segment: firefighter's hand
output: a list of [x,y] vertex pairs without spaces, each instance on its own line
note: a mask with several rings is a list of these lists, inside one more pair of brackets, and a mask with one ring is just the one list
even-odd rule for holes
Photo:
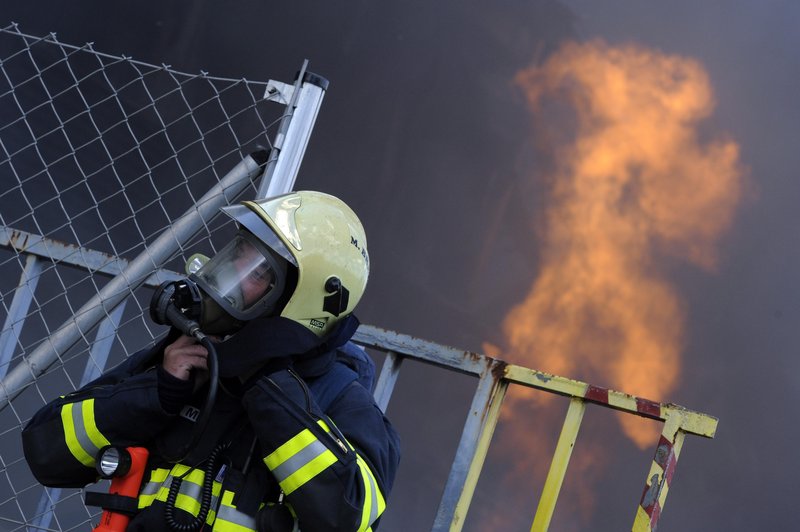
[[207,349],[193,338],[185,335],[181,335],[172,343],[165,347],[163,361],[162,365],[165,371],[177,378],[183,380],[187,380],[191,378],[192,370],[198,369],[195,373],[196,381],[204,382],[207,377],[207,359],[208,353]]

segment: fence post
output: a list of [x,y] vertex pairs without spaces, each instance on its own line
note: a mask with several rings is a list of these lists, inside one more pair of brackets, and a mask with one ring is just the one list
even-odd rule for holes
[[463,527],[469,505],[480,474],[497,421],[499,413],[508,385],[502,374],[506,363],[484,358],[485,368],[481,375],[462,433],[456,453],[432,529],[435,532],[457,532]]
[[287,110],[280,124],[257,194],[259,199],[284,194],[292,190],[325,92],[328,86],[328,80],[305,70],[309,61],[305,60],[294,86],[274,81],[268,83],[265,99],[286,103]]
[[21,331],[38,283],[42,267],[41,261],[33,254],[28,254],[25,266],[8,312],[0,339],[0,377],[6,376],[12,356],[18,342]]

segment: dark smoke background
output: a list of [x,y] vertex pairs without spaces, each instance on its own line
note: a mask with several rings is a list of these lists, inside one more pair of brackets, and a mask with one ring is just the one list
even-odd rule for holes
[[[368,231],[373,269],[369,289],[358,314],[362,321],[456,347],[481,351],[483,342],[502,344],[500,326],[508,310],[525,296],[537,272],[536,218],[545,200],[541,180],[549,156],[534,150],[535,123],[511,80],[516,72],[547,57],[562,41],[600,37],[612,44],[630,42],[697,59],[708,70],[718,106],[704,126],[712,137],[724,131],[741,145],[741,159],[749,169],[747,197],[722,245],[718,273],[675,267],[672,279],[688,307],[688,334],[681,385],[667,400],[720,417],[716,440],[687,437],[659,530],[791,530],[798,494],[794,401],[797,397],[800,246],[800,186],[795,168],[800,167],[800,32],[800,4],[789,1],[743,2],[506,1],[304,2],[117,2],[48,0],[3,2],[2,25],[17,21],[22,32],[38,35],[55,32],[61,42],[78,45],[92,41],[96,50],[191,72],[206,71],[215,76],[290,81],[306,57],[312,70],[331,81],[296,187],[325,190],[343,197],[360,215]],[[404,438],[405,453],[395,493],[381,531],[429,530],[472,391],[472,380],[412,365],[404,369],[389,412]],[[571,479],[590,483],[598,499],[590,522],[580,517],[574,501],[561,496],[553,529],[614,530],[630,528],[652,454],[639,451],[621,436],[612,416],[590,410],[608,429],[595,423],[578,438],[598,438],[608,441],[606,473],[599,479]],[[528,530],[539,490],[535,485],[507,486],[501,481],[513,457],[489,456],[465,529],[490,531],[500,515],[507,530]],[[533,434],[557,430],[523,418]]]

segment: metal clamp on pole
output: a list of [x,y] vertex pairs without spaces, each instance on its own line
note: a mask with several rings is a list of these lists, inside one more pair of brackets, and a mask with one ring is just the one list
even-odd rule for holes
[[272,80],[268,83],[264,99],[285,104],[288,108],[282,119],[271,150],[270,156],[257,192],[257,198],[271,197],[290,192],[293,188],[323,98],[329,84],[328,80],[306,70],[308,63],[307,59],[302,66],[294,85],[290,85]]

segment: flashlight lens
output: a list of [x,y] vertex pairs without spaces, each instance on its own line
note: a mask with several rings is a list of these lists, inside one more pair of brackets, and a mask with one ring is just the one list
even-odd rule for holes
[[103,474],[107,476],[112,476],[119,466],[119,462],[120,454],[118,449],[112,447],[105,452],[101,458],[100,463],[100,469]]
[[117,447],[110,446],[101,450],[97,461],[96,468],[101,477],[106,478],[116,477],[125,475],[129,470],[131,463],[131,458],[127,450]]

